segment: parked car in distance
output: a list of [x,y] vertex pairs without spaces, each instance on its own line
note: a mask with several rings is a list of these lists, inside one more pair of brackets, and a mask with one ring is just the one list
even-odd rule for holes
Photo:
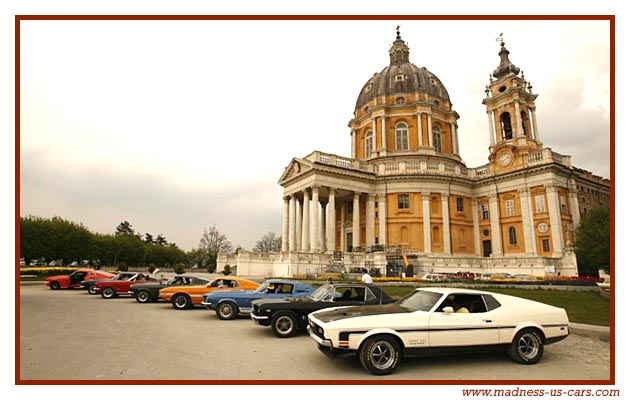
[[88,279],[107,278],[115,277],[115,274],[93,269],[80,268],[68,275],[60,275],[49,277],[45,279],[45,285],[52,290],[71,288],[77,288],[81,287],[81,282]]
[[182,310],[190,309],[195,305],[201,305],[204,294],[217,290],[241,289],[244,290],[255,290],[260,284],[256,282],[241,278],[235,277],[227,276],[225,277],[218,277],[214,279],[209,283],[205,285],[193,286],[177,286],[161,289],[159,295],[163,301],[170,302],[175,309]]
[[428,273],[430,274],[426,274],[421,278],[424,280],[438,280],[447,279],[447,276],[443,274],[435,273]]
[[121,272],[110,278],[98,278],[86,280],[81,281],[81,287],[87,290],[89,294],[93,295],[97,293],[94,286],[98,281],[109,280],[123,280],[131,278],[137,274],[134,272]]
[[377,285],[356,283],[325,283],[307,297],[303,298],[269,299],[256,300],[252,302],[253,308],[251,317],[255,324],[263,326],[271,326],[272,330],[277,337],[282,338],[293,337],[299,330],[305,330],[308,324],[308,315],[312,312],[326,308],[355,305],[376,305],[389,304],[395,301]]
[[207,279],[189,275],[176,275],[169,280],[164,282],[138,283],[132,284],[129,290],[129,294],[136,299],[138,303],[156,302],[160,299],[159,294],[160,290],[168,287],[177,286],[200,286],[208,284],[211,281]]
[[128,295],[130,286],[137,283],[159,283],[161,280],[143,273],[137,273],[129,279],[116,280],[98,281],[94,286],[96,293],[100,293],[103,298],[110,299],[122,295]]
[[301,298],[307,296],[315,290],[313,287],[303,284],[297,281],[285,279],[271,279],[264,282],[254,290],[232,290],[216,291],[208,293],[203,296],[202,304],[210,310],[214,310],[219,319],[226,320],[231,320],[236,318],[239,313],[250,313],[252,308],[252,300],[264,299]]
[[569,320],[564,309],[529,300],[501,294],[455,288],[419,288],[392,305],[348,307],[317,311],[309,315],[309,333],[321,351],[332,354],[356,353],[363,367],[368,371],[376,375],[390,374],[397,368],[402,357],[455,353],[495,349],[507,352],[514,361],[524,364],[535,364],[543,357],[544,346],[561,340],[569,336]]

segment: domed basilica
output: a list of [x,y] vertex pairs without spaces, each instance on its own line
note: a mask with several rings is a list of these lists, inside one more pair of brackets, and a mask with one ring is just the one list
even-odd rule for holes
[[609,203],[610,182],[572,165],[570,156],[559,154],[544,146],[537,125],[535,95],[518,67],[511,63],[505,43],[500,39],[499,62],[488,85],[482,103],[487,107],[489,163],[469,169],[460,157],[457,121],[461,116],[453,109],[447,88],[434,73],[410,62],[410,49],[397,30],[396,38],[389,50],[389,65],[368,79],[358,96],[350,124],[351,158],[315,151],[303,158],[293,158],[278,181],[284,189],[282,252],[269,254],[242,252],[235,256],[222,255],[219,263],[237,264],[239,274],[277,276],[317,275],[323,271],[338,270],[351,273],[366,267],[375,275],[422,275],[433,272],[502,272],[538,275],[577,275],[577,261],[572,249],[573,232],[587,209]]

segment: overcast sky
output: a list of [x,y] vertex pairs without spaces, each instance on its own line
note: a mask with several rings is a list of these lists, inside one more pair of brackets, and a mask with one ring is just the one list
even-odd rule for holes
[[409,43],[411,62],[436,74],[449,92],[454,109],[459,113],[460,154],[469,168],[487,164],[489,138],[485,108],[481,103],[489,75],[499,63],[497,38],[502,32],[512,62],[522,69],[538,95],[537,118],[541,141],[556,152],[571,155],[573,164],[601,176],[610,177],[610,58],[609,23],[604,21],[387,21],[23,21],[21,25],[20,215],[58,216],[82,223],[93,231],[112,233],[118,223],[127,219],[139,233],[161,234],[187,251],[197,246],[203,229],[215,224],[234,244],[249,249],[268,230],[280,234],[282,218],[282,188],[276,183],[292,157],[303,157],[315,150],[350,156],[350,135],[348,126],[359,91],[369,78],[389,64],[388,50],[395,37],[395,26],[400,23],[402,39]]

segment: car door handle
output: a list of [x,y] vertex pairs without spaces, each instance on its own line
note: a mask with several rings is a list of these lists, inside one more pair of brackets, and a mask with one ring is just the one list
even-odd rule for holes
[[488,323],[492,323],[495,321],[491,319],[483,319],[483,322]]

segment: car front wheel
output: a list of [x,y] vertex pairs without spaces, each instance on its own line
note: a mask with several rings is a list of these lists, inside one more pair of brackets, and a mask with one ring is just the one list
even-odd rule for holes
[[172,300],[172,306],[176,309],[181,310],[185,310],[191,307],[192,306],[190,298],[186,295],[182,294],[177,294],[179,295],[174,296]]
[[544,341],[540,331],[533,329],[523,329],[517,333],[513,340],[508,353],[511,358],[518,363],[525,364],[535,364],[542,358],[544,350]]
[[297,319],[291,314],[285,313],[277,316],[273,318],[271,325],[273,331],[275,335],[279,338],[286,338],[294,336],[297,330]]
[[398,365],[401,357],[401,347],[396,339],[387,335],[377,335],[367,339],[361,346],[359,352],[359,358],[362,366],[368,371],[376,375],[387,375],[392,373]]
[[145,290],[140,290],[136,295],[136,301],[139,303],[146,303],[150,301],[150,296],[149,292]]
[[92,285],[88,287],[88,290],[87,290],[90,295],[94,295],[97,294],[96,289],[97,288],[93,285]]
[[234,303],[228,302],[224,302],[219,304],[217,308],[216,313],[219,319],[224,320],[230,320],[235,319],[238,313],[238,307]]
[[60,289],[60,285],[59,282],[55,281],[51,281],[53,282],[50,282],[49,286],[51,290],[58,290]]
[[116,296],[116,293],[114,289],[109,287],[105,288],[104,288],[101,293],[101,296],[106,299],[110,299]]

